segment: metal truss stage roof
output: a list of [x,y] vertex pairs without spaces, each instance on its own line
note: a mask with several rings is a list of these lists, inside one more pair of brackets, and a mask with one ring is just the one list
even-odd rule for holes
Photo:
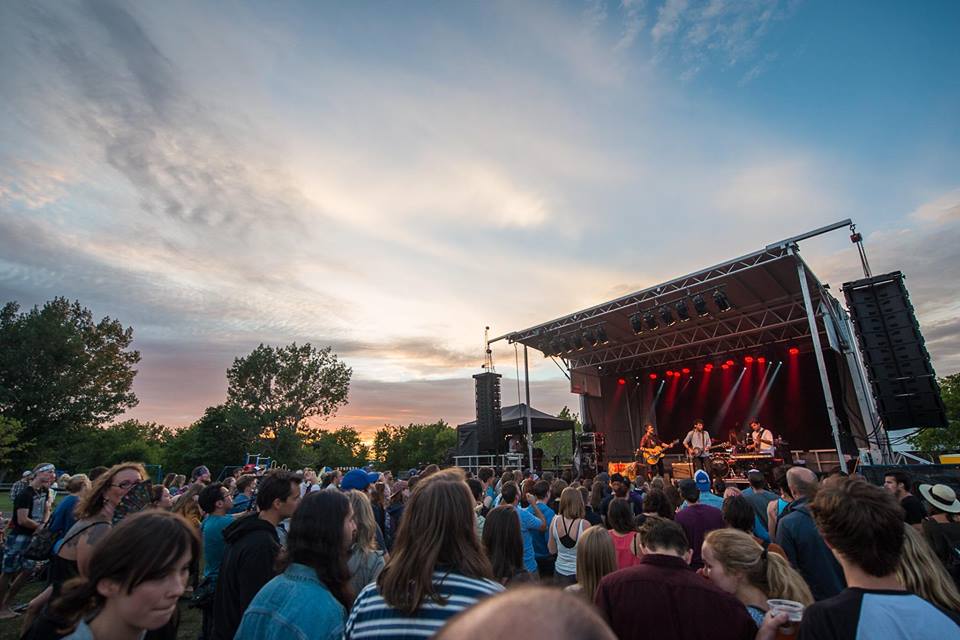
[[[602,368],[603,374],[637,371],[690,361],[707,360],[735,352],[786,344],[809,348],[810,327],[804,304],[798,269],[801,264],[807,278],[814,308],[819,308],[821,301],[830,296],[796,253],[797,245],[793,240],[787,240],[750,254],[521,331],[514,332],[501,337],[562,358],[569,369]],[[730,308],[724,311],[714,298],[717,291]],[[644,320],[652,315],[658,326],[651,328]],[[694,302],[698,295],[702,297],[699,314]],[[689,319],[683,319],[677,311],[684,308]],[[668,309],[670,323],[661,315]]]

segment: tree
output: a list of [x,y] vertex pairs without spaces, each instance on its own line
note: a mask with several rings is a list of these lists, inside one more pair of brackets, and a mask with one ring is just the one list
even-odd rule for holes
[[0,416],[0,466],[5,466],[9,464],[13,455],[16,454],[26,444],[21,437],[23,426],[18,420]]
[[919,451],[928,454],[960,450],[960,372],[938,379],[942,399],[944,403],[949,424],[947,428],[935,428],[923,429],[919,431],[909,439],[911,445]]
[[85,432],[84,437],[61,454],[64,468],[77,472],[101,465],[109,466],[123,462],[132,461],[141,462],[148,465],[160,465],[163,460],[163,449],[166,431],[164,426],[151,422],[144,422],[131,419],[101,427],[94,427]]
[[405,426],[386,425],[376,432],[373,444],[373,455],[383,469],[387,469],[397,472],[430,463],[442,464],[457,444],[456,430],[442,420],[431,424],[412,424]]
[[107,317],[95,323],[91,312],[79,304],[59,297],[25,313],[19,313],[19,305],[14,302],[7,303],[0,312],[0,414],[18,420],[23,426],[22,438],[27,445],[12,457],[21,466],[41,457],[56,462],[85,431],[108,421],[137,404],[137,399],[131,388],[136,371],[132,367],[141,359],[138,351],[129,349],[133,336],[132,330]]
[[[560,465],[571,464],[573,455],[571,436],[568,431],[555,432],[534,435],[534,446],[542,449],[544,453],[543,461],[544,467],[548,468],[554,466],[554,460],[558,460]],[[557,417],[573,421],[576,435],[582,434],[583,428],[578,414],[573,414],[568,407],[564,406]]]
[[359,432],[351,427],[344,426],[332,431],[321,429],[315,429],[310,431],[307,437],[307,444],[312,451],[310,455],[312,464],[317,467],[360,467],[366,465],[369,460],[369,447],[362,443]]
[[274,456],[296,438],[298,426],[308,417],[330,418],[346,402],[352,370],[339,360],[329,347],[317,350],[309,343],[299,346],[294,343],[285,347],[259,346],[245,358],[237,358],[227,372],[228,386],[228,403],[236,405],[256,416],[263,428],[262,435],[270,435],[268,443],[273,449],[269,452]]
[[164,466],[172,471],[185,473],[202,464],[207,466],[216,477],[224,467],[234,467],[244,464],[246,453],[256,453],[262,446],[260,439],[262,426],[257,416],[237,405],[224,404],[213,407],[208,407],[201,418],[187,428],[168,433],[165,439]]

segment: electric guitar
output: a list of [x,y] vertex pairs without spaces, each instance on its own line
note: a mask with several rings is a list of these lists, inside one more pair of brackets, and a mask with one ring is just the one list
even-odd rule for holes
[[669,443],[665,443],[655,447],[649,448],[642,448],[638,449],[638,454],[642,455],[642,458],[647,465],[656,465],[665,455],[667,450],[678,443],[680,440],[675,440]]

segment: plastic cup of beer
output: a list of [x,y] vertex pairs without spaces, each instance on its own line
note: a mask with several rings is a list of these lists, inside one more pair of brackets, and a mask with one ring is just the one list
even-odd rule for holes
[[768,599],[767,603],[770,612],[774,615],[785,613],[789,616],[786,624],[782,625],[779,629],[778,637],[783,636],[791,636],[796,634],[803,615],[804,607],[802,603],[794,601],[782,599]]

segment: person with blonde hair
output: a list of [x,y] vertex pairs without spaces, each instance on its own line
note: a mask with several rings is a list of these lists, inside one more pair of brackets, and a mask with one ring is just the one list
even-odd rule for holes
[[753,535],[741,530],[728,528],[712,531],[706,535],[702,548],[704,564],[701,574],[722,589],[742,602],[750,615],[759,627],[768,608],[766,601],[770,599],[784,599],[799,602],[806,606],[813,602],[813,596],[804,580],[782,555],[771,553],[754,539]]
[[577,562],[576,583],[567,587],[567,591],[578,593],[592,603],[598,585],[605,576],[617,570],[616,550],[609,532],[603,526],[594,526],[585,530],[579,538],[577,546]]
[[577,548],[579,540],[589,523],[584,519],[585,510],[580,490],[567,487],[561,491],[557,515],[553,518],[549,527],[548,549],[551,554],[556,554],[555,571],[555,581],[560,587],[576,583],[577,569]]
[[386,560],[385,551],[379,548],[377,541],[377,526],[370,501],[365,493],[355,490],[345,492],[350,502],[356,527],[355,533],[349,551],[348,568],[350,572],[350,582],[352,593],[357,594],[368,584],[375,581],[384,567]]
[[946,610],[960,611],[960,593],[953,581],[922,534],[911,525],[904,524],[905,537],[899,564],[897,568],[897,576],[903,588]]

